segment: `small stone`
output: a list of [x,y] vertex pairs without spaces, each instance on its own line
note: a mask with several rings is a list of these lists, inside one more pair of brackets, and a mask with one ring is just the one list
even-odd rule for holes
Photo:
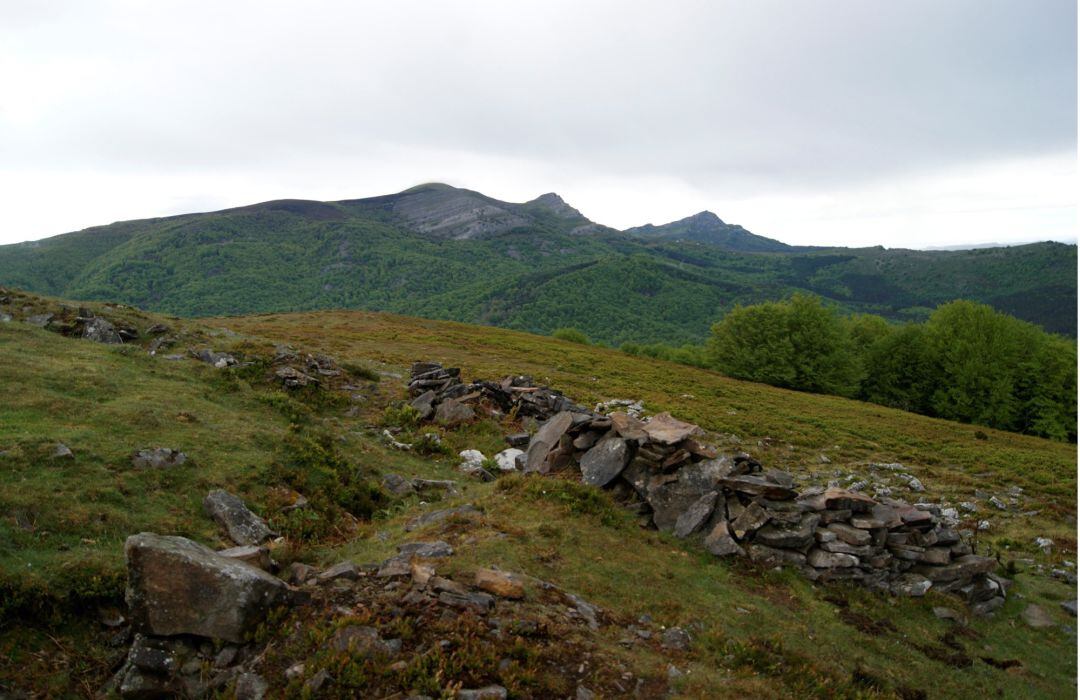
[[1069,601],[1062,601],[1060,604],[1061,608],[1074,617],[1078,616],[1077,615],[1077,600],[1073,600]]
[[1043,537],[1036,537],[1034,541],[1036,546],[1046,554],[1049,554],[1052,548],[1054,543],[1052,539],[1047,538]]
[[312,695],[316,695],[326,684],[332,682],[332,677],[326,669],[322,669],[304,683],[305,690],[309,691]]
[[990,521],[986,520],[980,520],[977,525],[977,530],[981,532],[989,531],[991,529],[991,525]]
[[685,651],[689,650],[691,642],[689,634],[683,629],[679,627],[670,627],[661,634],[661,646],[666,649],[677,651]]
[[443,541],[432,541],[428,542],[416,542],[406,543],[398,546],[398,553],[415,556],[421,558],[440,558],[452,556],[454,552],[453,548],[447,543]]
[[721,557],[744,553],[740,546],[731,536],[726,522],[720,520],[705,538],[703,543],[706,549],[715,556]]
[[950,608],[936,606],[932,608],[933,615],[939,619],[946,619],[956,621],[961,618],[957,612]]
[[890,584],[890,589],[894,594],[911,597],[921,597],[927,593],[933,585],[933,582],[921,575],[910,573],[903,574]]
[[476,572],[476,586],[482,590],[505,598],[520,599],[525,595],[524,583],[519,575],[495,569],[481,569]]
[[1029,604],[1021,614],[1021,619],[1029,626],[1033,628],[1046,628],[1053,627],[1057,624],[1053,619],[1044,609],[1037,605],[1033,604]]
[[512,472],[517,470],[517,461],[519,457],[524,455],[524,451],[516,448],[508,448],[496,454],[494,459],[500,471],[507,472]]
[[57,443],[54,448],[52,455],[54,459],[74,460],[74,455],[69,447],[62,443]]
[[269,549],[264,546],[250,545],[244,545],[218,551],[219,555],[239,560],[266,571],[270,571],[274,566],[271,558]]
[[1000,510],[1007,510],[1007,505],[995,496],[991,496],[987,501],[996,508]]
[[332,566],[319,574],[317,578],[320,583],[324,583],[332,581],[336,579],[351,580],[358,580],[360,577],[360,571],[356,564],[350,561],[344,561]]
[[491,685],[477,689],[462,689],[457,691],[457,700],[505,700],[508,696],[507,690],[503,686],[497,685]]
[[202,503],[205,513],[226,530],[229,537],[238,545],[258,545],[275,536],[263,520],[248,509],[242,500],[234,495],[222,490],[210,491]]
[[828,552],[814,547],[807,556],[807,563],[816,568],[840,568],[853,567],[858,564],[858,559],[854,556],[849,554]]

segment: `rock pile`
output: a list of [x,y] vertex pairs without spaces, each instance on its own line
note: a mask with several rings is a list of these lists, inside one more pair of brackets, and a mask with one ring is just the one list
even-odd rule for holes
[[[611,489],[649,519],[654,527],[682,538],[694,538],[715,556],[744,556],[767,565],[792,565],[813,581],[849,580],[898,595],[921,596],[931,589],[963,595],[978,613],[988,613],[1003,604],[1009,581],[996,575],[997,560],[976,555],[955,527],[955,521],[933,504],[911,504],[881,495],[876,499],[855,490],[816,487],[799,492],[790,473],[766,468],[747,454],[723,455],[700,441],[704,431],[665,412],[644,420],[621,410],[607,415],[582,408],[554,390],[533,386],[527,377],[509,377],[499,382],[461,383],[458,369],[446,369],[435,363],[415,363],[410,384],[414,405],[424,418],[436,417],[446,403],[491,402],[501,410],[545,419],[515,459],[521,471],[544,474],[569,469],[579,469],[583,483]],[[522,444],[518,436],[507,436],[511,445]],[[922,492],[922,483],[910,490]]]
[[520,417],[531,417],[543,422],[559,412],[591,415],[587,409],[572,402],[556,390],[534,384],[529,376],[508,377],[498,382],[488,381],[465,383],[461,380],[459,368],[444,368],[441,364],[432,362],[417,362],[412,365],[409,391],[412,398],[410,405],[419,412],[423,420],[433,419],[444,425],[456,425],[474,419],[477,407],[483,406],[490,412],[506,414],[511,412]]
[[996,560],[975,555],[954,527],[941,522],[932,505],[912,504],[889,498],[874,499],[861,493],[837,488],[813,488],[799,493],[789,473],[765,468],[748,455],[720,456],[694,438],[701,430],[663,413],[643,421],[622,413],[585,420],[563,411],[546,422],[531,439],[525,457],[525,471],[547,472],[576,465],[585,483],[615,489],[649,515],[654,526],[682,538],[693,537],[716,556],[745,556],[768,565],[793,565],[814,581],[850,580],[898,595],[921,596],[931,589],[962,594],[982,614],[1002,605],[1008,581],[995,575]]

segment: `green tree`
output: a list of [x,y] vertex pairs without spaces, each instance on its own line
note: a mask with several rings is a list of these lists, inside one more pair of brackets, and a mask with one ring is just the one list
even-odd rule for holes
[[707,350],[710,361],[717,369],[731,376],[794,389],[850,396],[856,394],[861,368],[848,329],[834,310],[823,305],[820,298],[796,293],[789,301],[771,302],[744,307],[738,306],[713,327]]

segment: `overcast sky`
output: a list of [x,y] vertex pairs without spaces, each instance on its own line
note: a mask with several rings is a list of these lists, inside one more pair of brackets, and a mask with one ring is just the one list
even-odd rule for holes
[[1075,0],[794,0],[458,2],[363,2],[2,0],[0,12],[0,243],[32,239],[119,220],[215,209],[278,198],[347,199],[397,191],[424,181],[442,181],[517,202],[554,190],[592,219],[618,228],[675,220],[706,208],[757,233],[792,243],[921,247],[966,243],[1075,240],[1077,221],[1077,21]]

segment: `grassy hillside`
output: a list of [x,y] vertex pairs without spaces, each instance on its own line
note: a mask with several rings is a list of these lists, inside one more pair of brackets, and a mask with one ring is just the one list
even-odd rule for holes
[[983,302],[1058,333],[1076,336],[1076,247],[1052,243],[973,251],[929,252],[880,249],[792,249],[723,223],[723,236],[681,238],[679,226],[672,236],[619,232],[591,223],[552,194],[522,205],[502,203],[469,191],[431,185],[384,197],[333,203],[285,200],[218,212],[118,223],[30,243],[0,246],[0,282],[52,295],[124,302],[157,311],[192,316],[345,308],[385,311],[549,333],[558,327],[577,326],[593,339],[614,345],[629,341],[679,343],[703,341],[711,324],[735,304],[783,298],[798,290],[814,292],[850,311],[874,312],[897,320],[922,318],[935,306],[961,297]]
[[[332,312],[181,321],[98,304],[91,308],[141,329],[163,320],[181,340],[171,353],[210,346],[256,364],[222,371],[192,359],[150,358],[140,346],[106,346],[31,327],[18,317],[59,307],[55,301],[12,295],[16,321],[0,324],[0,386],[11,387],[0,407],[0,573],[6,613],[0,627],[0,689],[25,689],[40,695],[91,695],[123,652],[107,643],[114,632],[98,623],[98,606],[116,606],[122,579],[122,540],[142,528],[178,534],[221,547],[221,536],[201,512],[200,500],[211,487],[230,487],[289,537],[273,554],[281,562],[379,561],[392,553],[407,521],[421,511],[469,501],[484,512],[477,521],[448,521],[412,534],[452,542],[457,552],[441,574],[466,579],[477,567],[495,565],[555,583],[604,608],[606,622],[595,632],[575,626],[561,642],[571,649],[586,646],[607,672],[622,671],[684,697],[1043,697],[1069,697],[1076,693],[1076,636],[1057,601],[1075,598],[1075,588],[1048,577],[1046,569],[1075,558],[1076,448],[1033,438],[959,425],[838,398],[808,395],[727,379],[714,373],[511,331],[363,312]],[[747,450],[768,466],[819,479],[869,474],[867,462],[901,462],[927,486],[924,499],[977,502],[965,525],[987,518],[993,526],[979,541],[1017,568],[1009,603],[993,617],[956,626],[931,614],[933,605],[965,612],[962,603],[945,595],[904,601],[841,586],[815,586],[796,575],[708,557],[694,546],[643,528],[604,493],[557,478],[504,478],[492,483],[473,482],[456,470],[455,457],[395,451],[381,438],[386,406],[406,396],[403,381],[409,362],[428,358],[461,367],[468,378],[527,373],[584,403],[609,398],[641,398],[650,412],[665,410],[701,424],[724,450]],[[298,473],[321,466],[330,455],[345,470],[375,482],[385,473],[458,480],[461,493],[438,504],[388,498],[360,520],[338,516],[328,528],[282,518]],[[325,352],[368,379],[350,400],[288,398],[259,371],[283,341],[300,350]],[[440,432],[451,453],[471,447],[492,455],[514,425],[487,421]],[[645,613],[659,626],[681,625],[693,631],[691,651],[670,652],[627,631]],[[176,447],[192,460],[177,471],[150,473],[131,467],[130,452],[151,445]],[[297,621],[318,641],[322,623],[303,610],[269,631],[276,655],[302,653],[289,625]],[[1031,630],[1017,616],[1032,601],[1052,612],[1058,627]],[[1023,487],[1021,506],[998,513],[975,490],[997,494]],[[1054,539],[1053,552],[1044,555],[1032,543],[1036,535]],[[73,449],[74,460],[52,458],[58,440]],[[669,665],[684,675],[669,681]]]

